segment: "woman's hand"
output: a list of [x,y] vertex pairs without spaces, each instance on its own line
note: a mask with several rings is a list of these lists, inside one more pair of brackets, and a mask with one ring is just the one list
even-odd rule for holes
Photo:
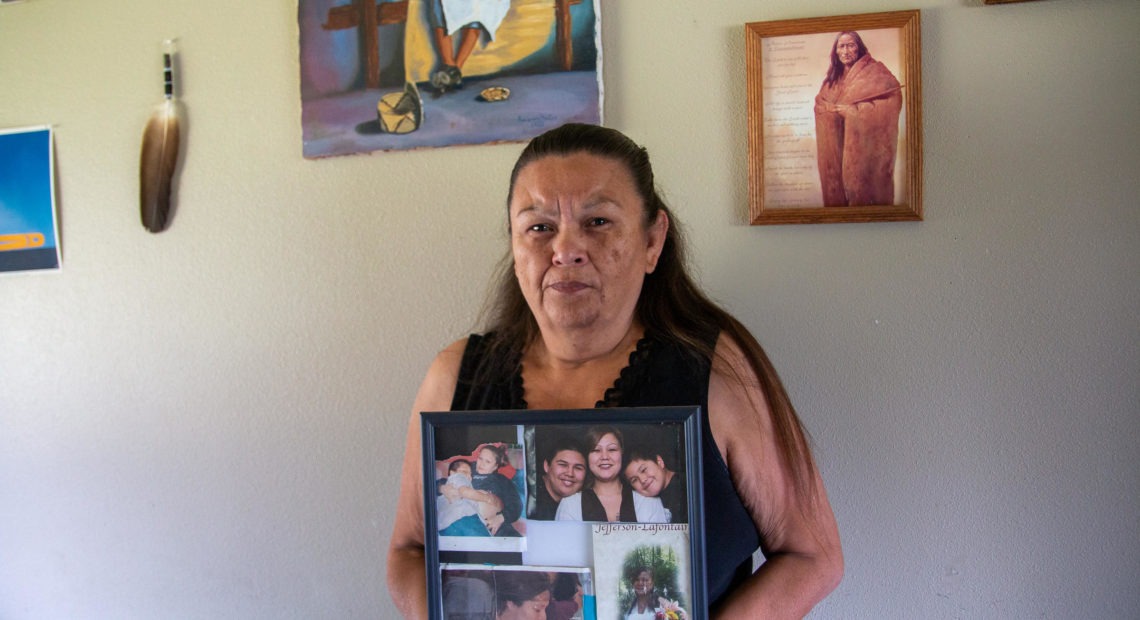
[[814,110],[815,114],[832,113],[836,113],[840,111],[839,108],[844,106],[820,99],[818,96],[815,101]]
[[499,512],[484,520],[485,525],[489,534],[493,536],[496,535],[499,530],[505,522],[505,518],[501,512]]

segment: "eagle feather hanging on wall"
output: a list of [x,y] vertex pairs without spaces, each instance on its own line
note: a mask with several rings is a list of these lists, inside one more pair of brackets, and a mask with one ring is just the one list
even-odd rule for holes
[[166,229],[171,220],[173,179],[178,159],[180,140],[180,129],[178,104],[174,96],[173,69],[173,40],[166,40],[163,57],[165,96],[148,121],[145,128],[142,143],[140,169],[140,199],[142,224],[150,232],[157,233]]

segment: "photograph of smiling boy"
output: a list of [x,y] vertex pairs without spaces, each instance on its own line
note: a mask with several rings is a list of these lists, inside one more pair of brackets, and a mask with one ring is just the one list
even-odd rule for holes
[[648,497],[659,498],[669,514],[669,523],[688,523],[688,514],[687,487],[684,474],[677,471],[677,466],[670,464],[675,460],[666,455],[670,450],[661,450],[659,446],[649,445],[635,445],[627,451],[623,473],[634,491]]

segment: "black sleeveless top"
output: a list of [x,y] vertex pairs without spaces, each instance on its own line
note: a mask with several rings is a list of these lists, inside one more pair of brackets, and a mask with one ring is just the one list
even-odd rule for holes
[[[759,534],[732,483],[728,469],[714,440],[708,420],[708,387],[711,365],[707,358],[698,358],[678,345],[651,338],[643,338],[630,356],[630,362],[596,407],[639,407],[700,405],[703,412],[702,444],[704,489],[705,545],[708,597],[711,607],[752,573],[752,554],[759,546]],[[499,381],[481,382],[477,380],[481,364],[486,360],[488,342],[485,336],[471,335],[462,359],[451,410],[526,409],[520,363],[512,359],[513,375]],[[707,343],[715,345],[717,334],[711,334]]]

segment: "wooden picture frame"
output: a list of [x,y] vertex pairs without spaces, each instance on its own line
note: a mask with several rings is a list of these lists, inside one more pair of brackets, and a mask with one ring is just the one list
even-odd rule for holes
[[[749,23],[745,24],[747,87],[748,162],[750,218],[752,225],[900,221],[921,220],[923,176],[920,11],[906,11]],[[844,49],[855,49],[841,60],[836,49],[841,34],[849,31],[858,36],[844,35]],[[828,85],[832,72],[838,78]]]
[[[633,591],[626,575],[638,567],[652,567],[656,594],[681,609],[693,620],[707,617],[700,406],[559,410],[422,412],[421,421],[427,592],[430,618],[481,617],[530,586],[522,601],[566,605],[557,582],[570,582],[581,617],[621,617]],[[626,458],[615,472],[599,458],[599,479],[616,473],[629,491],[628,514],[625,504],[617,521],[592,520],[587,497],[593,475],[590,452],[607,443],[620,446],[622,456],[653,454],[673,473],[670,483],[653,495],[637,494],[625,476]],[[556,472],[579,470],[582,482]],[[544,589],[536,574],[547,577],[549,589]],[[566,488],[555,488],[561,479]]]

